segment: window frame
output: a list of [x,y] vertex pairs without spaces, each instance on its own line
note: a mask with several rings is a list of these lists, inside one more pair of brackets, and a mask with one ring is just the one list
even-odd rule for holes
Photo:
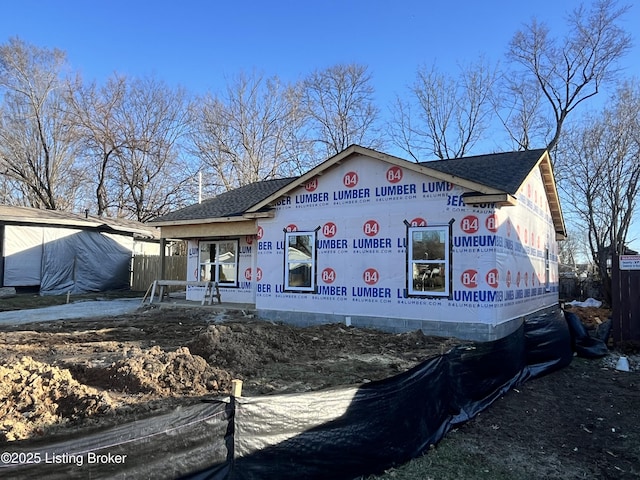
[[[221,239],[219,240],[203,240],[198,242],[198,281],[209,281],[218,283],[219,286],[226,287],[238,287],[238,276],[239,260],[238,256],[239,250],[239,239]],[[230,243],[234,245],[233,263],[220,261],[220,245]],[[235,274],[233,280],[220,280],[220,270],[223,265],[230,265],[231,263],[234,267]],[[213,261],[202,261],[202,247],[205,245],[215,245],[215,257]],[[210,272],[214,272],[214,277],[209,280],[203,280],[203,267],[207,266],[210,266]]]
[[[440,298],[450,298],[452,293],[451,280],[452,256],[451,240],[452,238],[451,225],[407,226],[407,266],[406,271],[407,287],[407,296],[412,297],[429,298],[433,297]],[[417,260],[413,259],[414,244],[412,240],[414,232],[435,232],[443,232],[444,236],[444,258]],[[438,272],[439,277],[442,279],[442,291],[436,290],[422,290],[415,288],[414,275],[414,267],[419,266],[432,265],[434,264],[444,264],[443,272]],[[429,278],[436,278],[432,276]]]
[[[284,278],[284,291],[288,292],[311,293],[315,293],[317,289],[317,235],[317,231],[286,231],[284,245],[284,270],[283,274]],[[290,238],[308,236],[311,249],[311,257],[307,260],[290,258],[289,245]],[[292,284],[289,272],[293,271],[292,265],[301,266],[308,265],[309,269],[309,285],[296,285]]]

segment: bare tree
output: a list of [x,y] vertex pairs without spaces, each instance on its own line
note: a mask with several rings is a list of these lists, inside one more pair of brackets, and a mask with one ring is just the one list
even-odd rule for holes
[[516,33],[510,43],[508,55],[513,61],[523,67],[527,75],[537,83],[551,110],[555,126],[547,148],[552,151],[560,139],[563,126],[569,114],[580,104],[597,94],[605,83],[615,78],[617,72],[616,63],[631,49],[631,38],[618,23],[630,7],[618,7],[616,0],[597,0],[588,11],[582,4],[567,17],[568,35],[561,39],[552,37],[547,26],[535,20]]
[[154,78],[132,79],[115,74],[101,88],[94,84],[83,86],[75,83],[68,92],[71,113],[81,135],[83,149],[81,157],[88,174],[87,183],[92,185],[98,215],[129,217],[142,221],[147,220],[186,203],[189,197],[193,197],[195,170],[184,157],[183,143],[186,138],[189,126],[188,110],[189,106],[185,92],[180,89],[174,90]]
[[561,180],[560,185],[565,196],[569,214],[575,215],[577,222],[586,226],[590,254],[603,282],[605,298],[610,301],[610,276],[608,265],[611,255],[624,253],[640,188],[640,86],[633,81],[622,86],[612,100],[612,107],[605,109],[600,116],[591,115],[579,126],[569,131],[563,138],[562,146],[557,159],[557,169]]
[[316,70],[301,82],[303,108],[309,123],[311,139],[321,146],[322,153],[328,156],[337,154],[353,143],[372,148],[382,148],[383,144],[379,131],[376,127],[380,111],[373,102],[374,89],[371,83],[372,77],[365,65],[354,64],[338,64],[323,70]]
[[228,190],[253,182],[299,174],[309,165],[309,142],[299,135],[304,118],[300,112],[298,94],[293,88],[281,84],[277,77],[265,78],[260,74],[241,74],[227,81],[226,96],[207,96],[199,100],[192,110],[194,128],[192,132],[193,153],[200,158],[204,165],[214,171],[211,193]]
[[551,123],[548,118],[544,116],[542,111],[543,103],[542,92],[536,83],[522,75],[515,75],[512,71],[501,77],[500,85],[496,90],[493,102],[496,115],[504,128],[512,145],[512,150],[526,150],[539,147],[541,139],[547,138],[553,129]]
[[39,48],[28,44],[17,38],[11,38],[7,44],[0,46],[0,91],[4,91],[4,100],[0,108],[0,162],[4,173],[19,190],[16,194],[19,202],[36,208],[57,209],[70,209],[74,207],[76,191],[81,181],[80,172],[75,168],[76,136],[64,104],[64,85],[66,81],[63,76],[66,66],[66,56],[62,51]]
[[117,128],[122,138],[113,143],[113,164],[107,167],[116,186],[113,194],[118,200],[116,215],[146,221],[188,203],[190,192],[187,186],[193,183],[194,170],[183,154],[182,142],[186,139],[189,127],[189,103],[183,89],[174,90],[154,78],[129,80],[121,107],[116,113]]
[[81,156],[85,162],[85,171],[89,172],[87,179],[94,187],[97,215],[102,216],[108,213],[109,206],[113,207],[115,191],[113,184],[109,187],[110,180],[114,180],[113,175],[109,176],[109,170],[113,163],[115,155],[120,151],[127,148],[123,119],[127,89],[127,81],[125,77],[115,75],[104,86],[98,87],[95,83],[85,86],[78,82],[71,84],[68,93],[69,108],[74,122],[77,126],[82,144]]
[[492,92],[497,76],[496,69],[491,67],[482,59],[475,63],[461,68],[459,76],[455,77],[444,74],[434,67],[428,68],[422,67],[418,69],[416,79],[409,91],[409,101],[396,100],[392,132],[394,142],[417,161],[424,160],[424,156],[435,156],[440,159],[459,158],[468,153],[478,141],[482,139],[487,128],[491,107]]

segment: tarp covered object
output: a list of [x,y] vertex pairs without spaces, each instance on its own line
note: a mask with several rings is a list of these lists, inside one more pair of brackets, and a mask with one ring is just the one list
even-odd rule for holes
[[578,356],[586,358],[598,358],[608,355],[608,350],[606,343],[599,338],[595,338],[591,337],[578,315],[572,312],[565,311],[565,315],[571,336],[571,341],[572,347]]
[[[287,479],[349,479],[380,472],[405,462],[425,452],[455,426],[469,419],[487,407],[511,387],[570,364],[572,353],[566,321],[558,308],[553,314],[529,318],[519,329],[507,337],[493,342],[463,344],[442,355],[431,358],[408,371],[387,379],[359,386],[296,394],[230,399],[209,405],[178,410],[173,414],[125,425],[97,434],[40,449],[31,446],[29,451],[83,452],[96,451],[128,454],[127,463],[89,470],[84,467],[65,467],[37,465],[30,469],[0,465],[0,476],[6,478],[58,478],[182,478],[194,480]],[[49,471],[65,473],[58,477],[49,475]]]
[[4,285],[9,286],[40,286],[40,292],[44,294],[83,293],[96,291],[127,289],[130,283],[130,267],[133,245],[133,237],[106,233],[95,230],[85,230],[68,228],[21,226],[5,226],[5,264]]
[[[43,255],[41,289],[41,294],[81,293],[97,291],[126,289],[130,283],[130,267],[133,245],[133,240],[128,237],[117,236],[95,231],[77,230],[72,230],[73,234],[59,230],[46,230]],[[124,244],[127,240],[131,243],[128,249]]]

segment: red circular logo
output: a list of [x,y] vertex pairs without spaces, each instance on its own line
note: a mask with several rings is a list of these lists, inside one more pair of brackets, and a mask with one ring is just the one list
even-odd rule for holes
[[256,281],[259,282],[261,281],[262,277],[262,270],[259,266],[256,271]]
[[461,276],[461,281],[465,287],[470,288],[476,288],[478,284],[477,279],[478,272],[473,269],[468,269],[463,272]]
[[402,168],[398,166],[393,166],[388,169],[386,174],[386,178],[388,182],[394,184],[399,182],[402,180],[403,174]]
[[377,235],[379,232],[379,225],[377,221],[375,220],[368,220],[363,226],[363,231],[367,236],[371,237]]
[[335,236],[337,232],[337,227],[335,223],[331,222],[328,222],[324,224],[322,228],[322,232],[325,237],[330,238]]
[[245,238],[246,243],[249,245],[251,245],[253,242],[253,237],[249,235],[248,234]]
[[379,279],[379,274],[377,270],[373,268],[369,268],[365,270],[363,274],[363,278],[364,282],[368,285],[373,285],[377,283]]
[[316,177],[305,184],[305,190],[309,192],[312,192],[316,190],[318,186],[318,180]]
[[508,270],[506,274],[506,284],[507,288],[510,288],[511,284],[511,272]]
[[290,224],[285,227],[287,232],[296,232],[298,231],[298,227],[294,224]]
[[256,235],[258,240],[262,239],[264,234],[264,231],[262,226],[259,226],[257,231],[257,235]]
[[461,228],[464,232],[468,234],[472,234],[477,232],[479,228],[479,221],[477,217],[473,215],[468,215],[463,218],[460,223]]
[[247,281],[250,281],[252,276],[251,268],[250,267],[246,269],[244,273],[244,276]]
[[355,187],[358,183],[359,177],[358,179],[358,174],[355,172],[351,171],[351,172],[346,173],[343,178],[343,183],[347,188],[351,188]]
[[324,283],[330,284],[334,282],[336,278],[336,274],[335,270],[329,267],[327,267],[322,271],[321,276],[322,279]]
[[427,221],[423,218],[419,217],[412,219],[410,223],[411,227],[423,227],[427,226]]
[[487,229],[488,230],[493,233],[496,233],[498,230],[498,223],[497,216],[494,214],[490,215],[489,215],[485,221],[485,225]]
[[521,275],[520,271],[518,271],[516,277],[516,286],[519,287],[521,282]]
[[499,274],[497,269],[493,269],[488,272],[487,273],[486,278],[487,284],[493,288],[497,288],[498,286]]

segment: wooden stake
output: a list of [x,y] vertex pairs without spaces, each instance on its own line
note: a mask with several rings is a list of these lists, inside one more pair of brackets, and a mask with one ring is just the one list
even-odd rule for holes
[[232,390],[231,395],[234,397],[241,397],[242,395],[242,384],[243,384],[242,380],[237,379],[233,379],[235,380],[232,380]]

